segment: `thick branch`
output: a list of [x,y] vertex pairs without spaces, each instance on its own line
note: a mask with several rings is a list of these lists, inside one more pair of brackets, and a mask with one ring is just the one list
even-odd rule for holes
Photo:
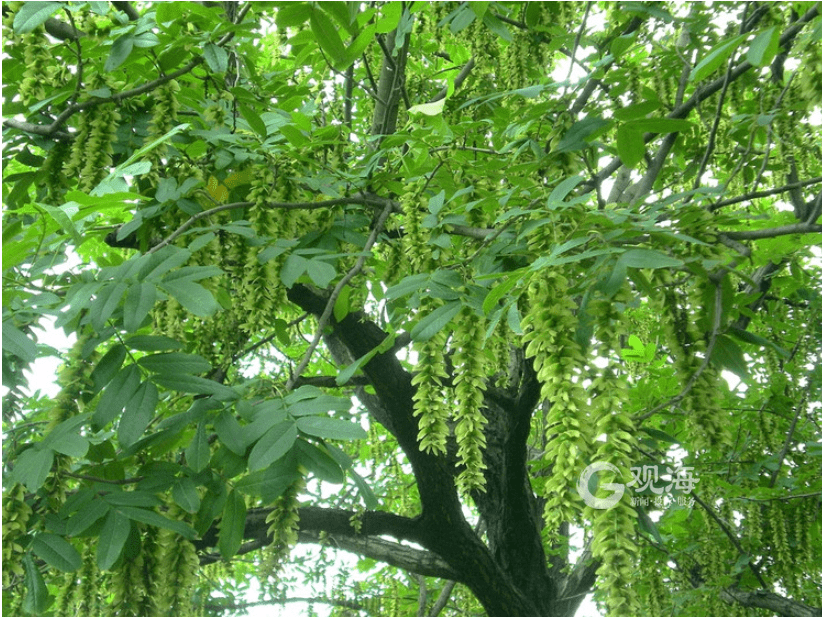
[[712,212],[722,207],[769,196],[792,191],[816,184],[822,183],[822,176],[818,176],[804,181],[788,184],[770,189],[748,193],[743,195],[718,201],[710,205],[708,209]]
[[[741,63],[727,74],[713,81],[698,88],[691,97],[673,110],[666,117],[672,119],[684,119],[696,108],[699,103],[722,89],[726,83],[730,84],[753,67],[748,61]],[[805,26],[809,22],[819,14],[819,5],[817,4],[806,12],[796,23],[786,29],[785,33],[780,37],[780,47],[784,48],[793,41],[793,40]],[[590,191],[608,178],[624,164],[619,157],[615,157],[613,161],[601,171],[597,175],[595,179],[588,183]],[[654,140],[658,134],[649,133],[644,135],[644,142],[648,143]]]
[[[474,68],[475,64],[474,58],[471,58],[464,66],[454,81],[454,88],[458,89],[462,84]],[[448,86],[444,86],[428,103],[432,103],[438,101],[446,97],[448,90]]]
[[86,34],[69,24],[54,18],[48,18],[44,23],[44,30],[50,35],[60,40],[75,40],[84,36]]
[[132,6],[130,2],[123,0],[117,0],[112,2],[112,5],[119,10],[125,13],[130,21],[134,21],[138,20],[140,16],[137,10]]
[[822,617],[822,608],[811,607],[797,601],[789,599],[774,593],[761,591],[749,592],[731,589],[720,592],[721,599],[729,604],[738,603],[745,607],[760,608],[776,613],[784,617]]
[[[362,205],[375,206],[379,205],[385,208],[393,207],[393,202],[376,197],[360,195],[344,198],[339,198],[315,202],[270,202],[265,204],[266,208],[276,209],[309,210],[328,208],[343,205]],[[221,212],[251,207],[255,202],[236,202],[221,205],[193,215],[164,240],[153,247],[149,252],[153,253],[173,242],[192,226],[196,222]]]
[[[454,469],[446,458],[421,451],[417,438],[419,428],[415,417],[411,376],[391,351],[375,356],[362,367],[376,393],[375,401],[364,401],[372,415],[394,434],[412,466],[419,490],[422,512],[419,522],[419,544],[441,557],[458,575],[450,578],[464,583],[474,592],[491,617],[531,616],[537,613],[534,602],[521,592],[518,582],[508,576],[493,559],[491,554],[464,519],[454,483]],[[332,315],[329,324],[334,331],[329,340],[331,345],[342,345],[353,358],[362,357],[383,342],[387,334],[361,313],[351,313],[339,323]],[[327,296],[304,285],[297,284],[288,291],[288,299],[310,313],[321,316],[327,305]]]
[[394,542],[367,536],[339,536],[333,533],[323,537],[317,532],[299,532],[299,542],[320,544],[343,550],[376,560],[420,575],[448,579],[458,578],[459,574],[442,559],[429,551],[414,548]]
[[770,238],[786,235],[810,233],[822,233],[822,225],[818,224],[800,223],[780,227],[746,231],[733,231],[723,232],[724,237],[734,240],[752,240]]
[[87,101],[70,105],[49,125],[33,125],[6,119],[3,124],[10,128],[16,128],[34,134],[46,136],[54,135],[66,122],[69,118],[82,110],[113,102],[117,102],[146,93],[176,78],[186,74],[204,62],[204,57],[198,56],[181,69],[146,83],[141,86],[103,98],[97,97]]

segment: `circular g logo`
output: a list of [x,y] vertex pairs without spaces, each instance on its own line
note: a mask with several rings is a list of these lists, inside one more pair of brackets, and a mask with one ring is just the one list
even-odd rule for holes
[[616,505],[624,493],[624,485],[621,483],[606,483],[601,485],[602,488],[614,491],[609,497],[603,498],[595,497],[590,491],[588,487],[589,480],[593,474],[602,471],[608,470],[618,474],[618,470],[613,464],[602,462],[598,462],[590,465],[585,468],[579,478],[577,484],[577,491],[587,505],[596,509],[607,509]]

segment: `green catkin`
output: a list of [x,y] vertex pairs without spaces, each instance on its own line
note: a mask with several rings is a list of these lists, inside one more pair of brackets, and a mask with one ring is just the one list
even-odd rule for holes
[[482,318],[477,316],[468,306],[461,310],[454,332],[454,341],[455,351],[453,359],[455,368],[454,391],[456,400],[455,427],[455,435],[458,448],[457,455],[459,464],[465,466],[456,479],[457,486],[464,494],[474,490],[484,490],[485,484],[484,472],[486,468],[482,455],[486,443],[484,428],[487,423],[482,411],[485,387],[485,356],[482,349],[484,331]]
[[38,28],[33,32],[21,35],[18,40],[24,47],[24,56],[25,68],[18,92],[21,100],[26,104],[32,104],[46,98],[46,86],[51,85],[51,80],[48,75],[49,65],[52,59],[46,37],[42,28]]
[[67,140],[58,140],[54,144],[44,160],[41,170],[43,178],[43,184],[46,190],[44,201],[51,205],[58,205],[62,203],[62,196],[67,187],[66,177],[63,172],[63,168],[71,151],[71,143]]
[[144,617],[141,609],[149,595],[149,591],[146,586],[144,561],[142,553],[128,559],[123,559],[119,567],[110,579],[110,591],[114,597],[108,607],[108,616],[113,617]]
[[[412,385],[416,386],[414,397],[414,415],[418,418],[419,426],[418,440],[423,451],[444,454],[446,450],[446,443],[449,432],[447,422],[450,414],[445,402],[443,383],[446,378],[444,350],[448,337],[446,332],[440,331],[429,340],[414,347],[418,357],[418,371],[412,379]],[[429,311],[421,311],[423,315]]]
[[539,273],[529,285],[529,306],[522,322],[526,347],[526,357],[534,359],[534,369],[541,384],[541,396],[550,406],[547,414],[545,432],[547,442],[544,460],[553,465],[553,473],[546,479],[542,493],[546,497],[545,516],[547,533],[552,535],[563,522],[572,520],[580,510],[580,501],[574,488],[590,448],[586,435],[587,420],[584,409],[586,396],[581,384],[581,371],[585,361],[580,345],[573,339],[577,324],[576,305],[568,293],[569,281],[556,270],[546,270]]
[[[443,383],[446,378],[444,350],[447,342],[448,335],[446,331],[440,331],[429,340],[415,345],[414,349],[418,356],[418,371],[412,379],[412,385],[416,386],[414,397],[414,415],[418,418],[419,426],[418,441],[423,452],[445,453],[448,433],[447,420],[450,414],[445,404]],[[411,183],[400,199],[404,218],[404,234],[402,242],[409,264],[414,271],[424,271],[433,258],[433,252],[429,243],[430,233],[422,224],[424,213],[420,191],[424,183],[423,178]],[[427,296],[422,300],[419,312],[421,319],[438,307],[440,302]]]
[[298,540],[299,516],[299,504],[298,497],[305,488],[306,484],[305,477],[301,476],[298,480],[294,481],[284,493],[275,501],[271,511],[265,519],[268,526],[268,534],[271,538],[271,543],[266,551],[264,571],[276,576],[291,550]]
[[[157,555],[155,564],[146,563],[146,570],[151,572],[146,576],[147,587],[155,599],[159,615],[171,615],[188,617],[192,614],[193,606],[191,602],[199,568],[199,560],[194,544],[169,530],[161,529],[158,534],[155,547],[150,555],[146,550],[148,560]],[[168,513],[171,518],[182,513],[175,505]]]
[[25,490],[22,485],[18,484],[7,491],[2,500],[2,559],[3,563],[2,580],[4,590],[16,585],[24,574],[22,563],[24,549],[21,543],[27,532],[29,520],[33,510],[25,501]]
[[[153,105],[151,119],[149,123],[146,139],[148,145],[168,133],[176,123],[179,106],[177,94],[180,90],[180,84],[175,80],[171,80],[152,91]],[[145,157],[151,163],[150,180],[151,184],[156,186],[159,180],[163,166],[163,159],[167,154],[169,146],[164,143],[152,149]]]
[[[109,174],[112,162],[113,146],[120,117],[119,110],[112,104],[96,105],[84,113],[80,122],[80,127],[70,159],[72,168],[79,178],[78,189],[85,191],[90,191],[104,178]],[[101,80],[95,87],[105,87],[105,82]],[[72,174],[67,168],[66,175],[71,178]]]
[[96,554],[90,545],[86,547],[83,556],[83,564],[78,577],[76,591],[74,595],[75,605],[75,612],[71,615],[94,615],[99,614],[99,607],[100,601],[99,586],[100,572],[97,566],[96,559]]
[[[623,289],[612,298],[596,298],[589,303],[588,312],[597,322],[598,355],[610,360],[610,364],[592,379],[590,390],[596,394],[591,403],[591,412],[595,425],[595,434],[589,436],[593,441],[596,451],[593,460],[612,464],[618,470],[600,472],[600,483],[615,482],[625,484],[630,481],[630,470],[633,461],[632,456],[638,444],[635,436],[636,430],[631,414],[627,412],[629,386],[618,359],[621,331],[620,327],[621,316],[616,308],[631,298]],[[631,586],[638,549],[634,541],[636,512],[626,496],[612,507],[604,509],[589,509],[594,531],[593,553],[603,563],[598,570],[598,588],[606,594],[606,603],[611,617],[635,615],[638,609],[635,588]]]

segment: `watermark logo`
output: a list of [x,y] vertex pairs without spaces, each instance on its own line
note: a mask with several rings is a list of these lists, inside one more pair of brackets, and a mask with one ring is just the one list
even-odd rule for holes
[[604,462],[596,462],[586,467],[580,476],[577,483],[577,488],[578,492],[586,504],[591,507],[597,509],[608,509],[616,505],[624,494],[625,486],[621,483],[605,483],[601,485],[601,488],[614,491],[610,496],[603,498],[596,497],[589,491],[589,480],[593,474],[602,471],[610,471],[618,474],[619,470],[613,464]]
[[[675,489],[679,494],[676,501],[680,505],[693,506],[694,499],[684,499],[683,495],[689,494],[699,480],[693,476],[693,467],[679,467],[673,468],[665,466],[660,474],[660,466],[650,465],[630,468],[632,479],[626,484],[615,482],[601,484],[601,488],[613,492],[606,497],[595,497],[589,489],[589,480],[596,472],[610,471],[620,476],[618,468],[612,464],[604,462],[595,462],[585,468],[577,481],[577,491],[587,505],[596,509],[608,509],[617,504],[624,495],[626,486],[633,488],[638,495],[631,498],[632,506],[648,505],[651,499],[660,507],[662,496],[669,494]],[[670,476],[670,481],[664,479],[664,475]],[[646,495],[649,491],[654,497]]]

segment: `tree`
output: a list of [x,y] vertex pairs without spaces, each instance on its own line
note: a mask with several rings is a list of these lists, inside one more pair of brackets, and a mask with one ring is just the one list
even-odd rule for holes
[[[822,457],[820,300],[822,29],[818,3],[420,3],[14,2],[4,4],[4,215],[3,374],[4,384],[3,608],[41,615],[185,615],[241,611],[253,576],[268,602],[293,602],[295,576],[336,614],[571,616],[591,590],[608,615],[820,614]],[[60,395],[43,397],[27,371],[39,357],[60,357]],[[325,582],[323,570],[339,549],[357,555],[359,571]],[[314,561],[294,553],[295,570],[284,567],[296,543],[321,545]],[[71,350],[53,349],[48,335],[59,328],[71,337]]]

